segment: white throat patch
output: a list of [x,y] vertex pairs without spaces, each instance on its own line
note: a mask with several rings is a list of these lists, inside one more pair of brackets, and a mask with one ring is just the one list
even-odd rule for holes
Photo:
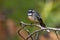
[[32,13],[28,13],[28,16],[32,15]]

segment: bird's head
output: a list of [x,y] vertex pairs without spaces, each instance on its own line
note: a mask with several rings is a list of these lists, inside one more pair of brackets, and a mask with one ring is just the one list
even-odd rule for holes
[[31,9],[28,10],[28,15],[33,15],[34,12],[35,14],[35,10]]

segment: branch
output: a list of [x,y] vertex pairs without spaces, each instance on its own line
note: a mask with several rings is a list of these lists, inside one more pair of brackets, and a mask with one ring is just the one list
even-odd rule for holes
[[34,34],[40,31],[45,30],[45,31],[49,30],[60,31],[60,28],[56,28],[48,27],[45,28],[41,26],[38,24],[29,24],[22,22],[20,22],[20,26],[21,25],[24,27],[22,29],[27,26],[36,26],[40,28],[41,29],[37,30],[29,35],[28,36],[25,40],[29,40],[27,39],[29,38]]
[[41,26],[38,24],[29,24],[22,22],[19,23],[22,25],[24,25],[24,27],[27,26],[36,26],[43,30],[51,30],[60,31],[60,28],[56,28],[48,27],[45,28]]

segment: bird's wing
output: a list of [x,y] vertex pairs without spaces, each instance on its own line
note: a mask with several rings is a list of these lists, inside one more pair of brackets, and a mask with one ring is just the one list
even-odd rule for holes
[[43,21],[41,17],[38,13],[35,13],[35,15],[37,18],[39,22],[42,27],[46,27],[46,26]]
[[40,19],[42,17],[38,14],[40,13],[37,13],[36,11],[35,16]]

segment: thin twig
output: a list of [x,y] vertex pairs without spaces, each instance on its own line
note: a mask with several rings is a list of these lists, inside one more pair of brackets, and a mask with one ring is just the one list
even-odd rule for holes
[[38,24],[29,24],[22,22],[20,23],[26,26],[36,26],[44,30],[51,30],[60,31],[60,28],[56,28],[48,27],[45,28],[41,26]]

